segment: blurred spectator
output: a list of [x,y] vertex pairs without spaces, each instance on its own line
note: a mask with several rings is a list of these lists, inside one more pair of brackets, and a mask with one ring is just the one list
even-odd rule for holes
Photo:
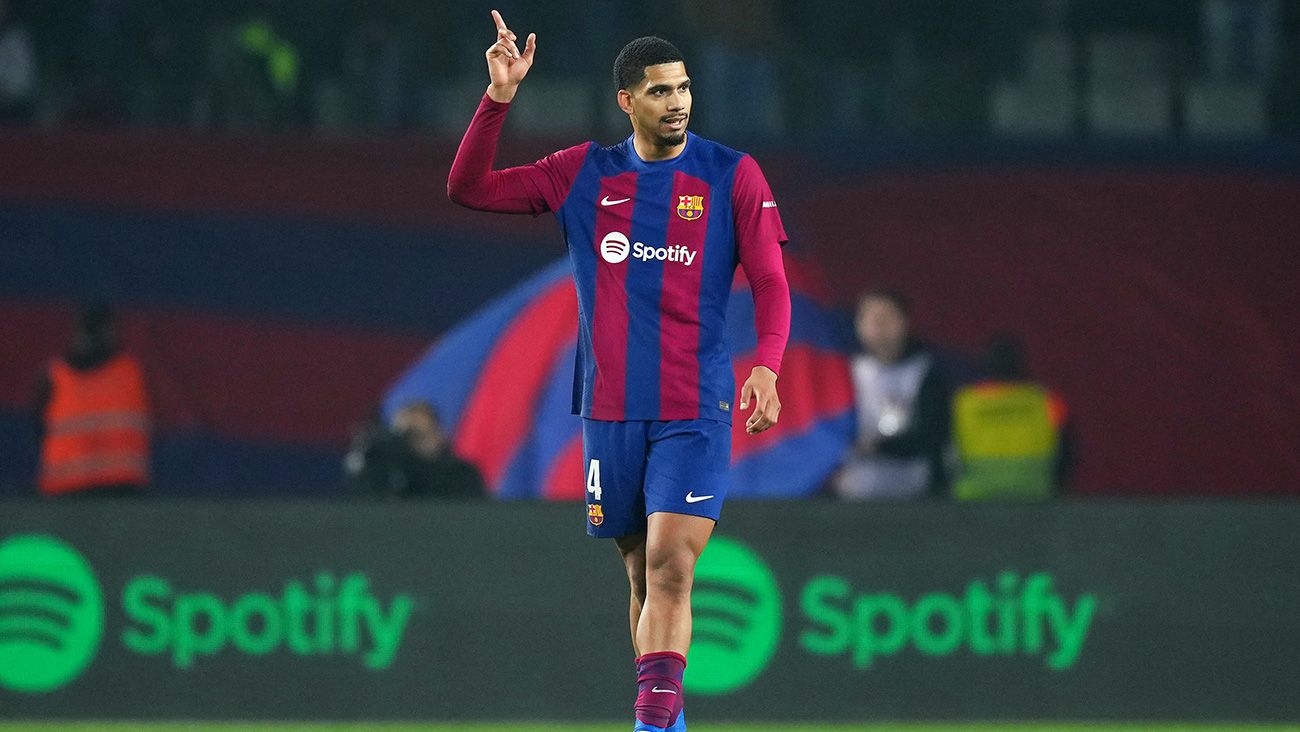
[[949,429],[949,391],[935,366],[932,351],[911,336],[908,306],[900,294],[877,289],[859,297],[855,321],[856,332],[864,351],[853,358],[852,369],[857,410],[857,434],[855,444],[831,484],[836,494],[845,499],[914,499],[941,492],[945,485],[942,456]]
[[0,0],[0,122],[29,122],[32,112],[32,105],[36,90],[37,70],[36,60],[30,34],[26,27],[10,18],[8,0]]
[[84,81],[69,115],[79,123],[102,124],[116,124],[124,119],[124,106],[135,54],[128,35],[132,24],[130,0],[89,0],[79,38],[81,46],[77,51]]
[[1031,380],[1026,374],[1021,346],[1015,337],[1003,335],[993,339],[987,348],[984,360],[988,378],[958,390],[953,401],[954,449],[953,496],[961,500],[1005,499],[1028,500],[1049,498],[1059,490],[1071,462],[1071,441],[1065,431],[1067,408],[1060,396]]
[[1201,0],[1202,27],[1205,45],[1207,71],[1210,78],[1217,81],[1242,80],[1265,82],[1273,77],[1277,58],[1281,8],[1278,0]]
[[136,65],[137,71],[131,90],[131,118],[135,123],[149,127],[175,128],[188,126],[193,115],[196,75],[199,66],[195,58],[199,37],[195,28],[180,29],[166,23],[163,18],[149,16],[141,23],[139,40],[141,56]]
[[37,393],[36,407],[42,439],[39,491],[46,496],[120,496],[141,494],[149,479],[151,417],[144,374],[136,358],[120,350],[112,310],[102,302],[84,306],[78,316],[75,337],[66,355],[52,360]]
[[1293,3],[1287,10],[1283,23],[1284,35],[1283,50],[1271,94],[1271,112],[1274,123],[1274,131],[1284,135],[1300,136],[1300,3]]
[[482,498],[488,495],[480,473],[475,466],[455,456],[435,408],[426,401],[415,401],[403,407],[394,417],[390,429],[377,424],[366,425],[354,435],[353,445],[345,460],[349,493],[378,498],[449,498],[462,499]]
[[708,106],[701,109],[708,133],[717,137],[746,136],[775,137],[784,129],[780,83],[777,74],[776,52],[784,40],[775,0],[717,0],[707,3],[686,0],[679,5],[683,31],[689,31],[691,52],[687,52],[688,68],[698,89],[707,90]]
[[406,105],[409,98],[406,50],[406,44],[402,43],[400,28],[391,18],[375,9],[371,9],[347,44],[345,67],[351,86],[357,93],[357,102],[363,128],[374,131],[391,132],[402,126],[406,119]]
[[297,111],[300,67],[301,60],[297,48],[278,33],[268,12],[260,11],[219,21],[209,32],[206,84],[201,100],[202,118],[220,128],[235,130],[279,129],[293,121]]

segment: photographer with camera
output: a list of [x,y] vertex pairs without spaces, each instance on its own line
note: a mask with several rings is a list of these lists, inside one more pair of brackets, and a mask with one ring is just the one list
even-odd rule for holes
[[415,401],[404,406],[394,417],[390,426],[372,423],[360,428],[354,436],[352,447],[344,460],[348,493],[357,497],[394,498],[480,499],[488,496],[480,471],[472,464],[455,455],[435,408],[426,401]]

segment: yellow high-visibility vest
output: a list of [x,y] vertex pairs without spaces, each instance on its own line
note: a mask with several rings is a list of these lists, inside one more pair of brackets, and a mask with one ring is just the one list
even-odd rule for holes
[[1060,432],[1057,416],[1059,411],[1052,396],[1042,387],[1029,383],[986,382],[960,389],[955,396],[953,412],[954,438],[958,464],[953,485],[953,496],[960,500],[1037,500],[1051,497],[1057,489],[1054,468],[1059,448]]

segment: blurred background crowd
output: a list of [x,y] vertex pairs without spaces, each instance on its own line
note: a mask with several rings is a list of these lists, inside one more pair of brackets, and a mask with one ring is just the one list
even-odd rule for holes
[[[499,164],[526,162],[581,139],[619,140],[629,124],[612,102],[611,60],[627,39],[651,32],[683,48],[697,95],[692,131],[756,152],[783,205],[795,309],[781,429],[756,441],[737,436],[735,496],[863,499],[1042,498],[1058,495],[1295,494],[1300,491],[1300,383],[1294,334],[1300,195],[1300,0],[767,0],[640,3],[500,3],[513,28],[539,34],[538,62],[513,108]],[[487,218],[450,207],[443,192],[448,164],[483,87],[489,6],[466,2],[237,0],[198,4],[133,0],[0,0],[0,448],[0,495],[128,494],[260,496],[345,495],[580,499],[576,426],[564,399],[572,364],[572,286],[549,274],[563,252],[551,222]],[[731,320],[752,324],[739,281]],[[732,347],[742,364],[753,337],[737,330]]]
[[[755,139],[838,131],[903,135],[1242,137],[1300,135],[1300,5],[1292,0],[883,0],[784,3],[773,0],[670,0],[659,5],[612,0],[599,3],[548,3],[542,13],[520,5],[516,15],[538,34],[545,54],[530,82],[548,101],[528,108],[527,128],[542,133],[619,132],[626,123],[608,102],[610,63],[629,27],[662,28],[690,57],[700,91],[715,101],[700,113],[716,135]],[[117,0],[5,0],[0,5],[0,114],[6,122],[47,129],[70,125],[207,130],[312,132],[327,135],[406,131],[458,136],[464,116],[452,101],[467,87],[480,87],[482,7],[464,2],[235,0],[202,4]]]

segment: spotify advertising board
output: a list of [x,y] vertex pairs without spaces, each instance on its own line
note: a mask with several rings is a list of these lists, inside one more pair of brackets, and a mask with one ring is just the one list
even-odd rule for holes
[[697,567],[694,603],[695,633],[686,680],[690,707],[715,718],[750,717],[756,705],[777,718],[978,719],[1300,719],[1300,563],[1300,535],[1295,530],[1300,504],[1071,502],[1023,506],[927,504],[899,505],[732,505]]
[[[634,678],[626,628],[626,581],[610,544],[585,537],[581,504],[178,503],[129,501],[122,503],[0,503],[0,718],[537,719],[621,719],[628,716]],[[1032,507],[732,503],[696,570],[693,642],[685,681],[692,719],[1118,718],[1298,719],[1294,669],[1300,666],[1300,539],[1293,535],[1300,507],[1243,503],[1165,504],[1067,503]]]
[[619,718],[631,663],[626,644],[626,581],[611,548],[584,536],[585,513],[571,505],[302,502],[180,502],[128,500],[56,503],[0,503],[0,718],[192,718],[397,719],[533,718],[540,698],[564,718]]

